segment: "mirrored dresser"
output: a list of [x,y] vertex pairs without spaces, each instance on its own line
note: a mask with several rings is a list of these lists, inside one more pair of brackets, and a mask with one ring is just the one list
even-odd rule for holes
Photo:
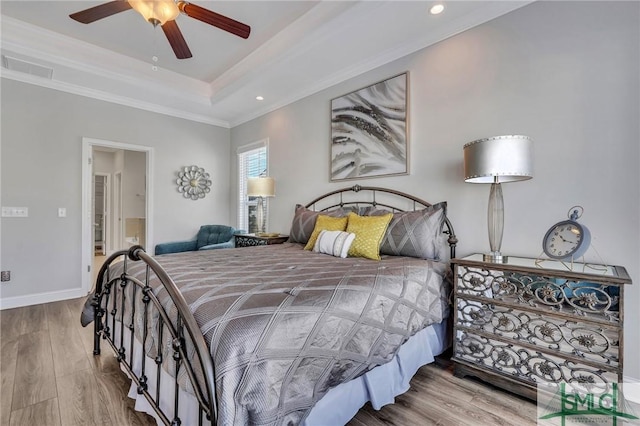
[[481,253],[453,260],[455,277],[454,292],[454,344],[453,351],[454,371],[457,376],[471,375],[531,399],[536,399],[537,383],[557,383],[562,382],[589,384],[621,382],[623,375],[623,311],[624,287],[632,283],[624,267],[510,257],[508,263],[502,264],[484,262]]

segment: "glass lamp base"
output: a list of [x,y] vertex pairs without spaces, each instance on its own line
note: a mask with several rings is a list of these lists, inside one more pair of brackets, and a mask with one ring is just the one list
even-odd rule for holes
[[503,255],[499,252],[495,252],[491,253],[485,254],[483,256],[483,261],[485,262],[498,263],[508,263],[508,256]]

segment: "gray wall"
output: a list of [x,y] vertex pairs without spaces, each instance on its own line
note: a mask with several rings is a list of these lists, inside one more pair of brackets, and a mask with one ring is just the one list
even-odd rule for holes
[[[0,286],[3,304],[40,302],[42,293],[67,294],[81,288],[81,150],[83,137],[154,147],[154,221],[153,234],[156,242],[192,238],[202,223],[229,223],[229,130],[130,108],[9,80],[2,78],[1,107],[1,206],[29,207],[29,218],[2,218],[2,270],[11,270],[12,280]],[[194,164],[203,167],[211,173],[214,184],[211,193],[204,199],[196,201],[186,200],[177,192],[175,181],[179,168]],[[57,207],[67,207],[67,218],[57,218]]]
[[145,212],[146,198],[145,194],[146,190],[145,184],[146,164],[146,156],[144,152],[124,150],[124,164],[122,180],[123,192],[122,190],[123,218],[145,218]]
[[[505,234],[502,247],[504,254],[535,257],[541,254],[541,239],[552,224],[564,219],[571,205],[583,205],[585,212],[580,221],[591,229],[593,243],[586,256],[588,261],[625,265],[635,284],[626,289],[625,374],[640,379],[640,309],[640,261],[639,124],[640,3],[634,2],[537,2],[490,22],[232,129],[231,170],[235,177],[235,152],[238,146],[268,137],[270,141],[269,169],[277,184],[277,196],[271,200],[268,230],[288,233],[295,203],[305,203],[321,193],[357,183],[400,189],[433,202],[448,200],[450,216],[460,240],[458,256],[488,250],[486,215],[489,187],[462,182],[462,148],[465,143],[483,137],[513,133],[529,135],[534,139],[535,173],[533,180],[503,185],[505,201]],[[410,74],[410,176],[333,183],[329,182],[330,99],[408,70]],[[229,214],[236,212],[234,198]]]

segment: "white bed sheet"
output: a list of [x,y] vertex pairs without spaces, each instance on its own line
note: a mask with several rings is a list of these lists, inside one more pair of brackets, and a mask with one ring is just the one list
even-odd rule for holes
[[[429,326],[409,338],[390,362],[377,367],[355,379],[337,386],[329,391],[315,406],[302,424],[304,426],[332,426],[343,425],[353,418],[361,407],[369,400],[376,411],[385,405],[394,403],[395,397],[409,390],[409,382],[420,367],[430,363],[449,346],[446,329],[447,319],[440,323]],[[197,400],[192,394],[180,390],[179,399],[179,416],[184,426],[197,425],[199,412]],[[174,378],[161,369],[161,399],[160,404],[166,412],[173,412],[175,383]],[[137,393],[137,386],[132,381],[128,396],[135,400],[135,409],[153,415],[159,426],[163,424],[144,396]],[[148,378],[149,392],[155,396],[156,372],[156,365],[152,359],[147,357],[145,374]],[[143,357],[141,344],[134,338],[134,364]],[[130,333],[125,327],[124,334],[124,342],[130,342]],[[142,371],[134,370],[138,377]],[[119,336],[116,336],[115,342],[119,342]]]

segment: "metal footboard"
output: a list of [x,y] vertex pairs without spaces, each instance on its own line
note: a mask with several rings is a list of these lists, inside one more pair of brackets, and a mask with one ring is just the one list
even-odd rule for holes
[[[167,425],[182,425],[179,413],[179,372],[185,371],[199,405],[199,424],[216,424],[217,414],[214,367],[210,353],[200,329],[186,302],[174,282],[159,264],[138,245],[127,250],[119,251],[110,256],[99,271],[92,303],[94,311],[94,355],[100,354],[100,339],[105,339],[115,352],[118,361],[136,384],[138,394],[144,395],[160,419]],[[163,362],[172,362],[175,389],[173,407],[162,406],[160,394]],[[166,289],[173,303],[172,307],[163,307],[150,285],[152,278]],[[145,265],[144,281],[128,274],[130,263],[142,261]],[[156,328],[159,343],[155,354],[148,356],[149,326]],[[122,257],[124,263],[121,275],[111,276],[110,266]],[[171,338],[171,349],[166,355],[161,343],[168,332]],[[142,346],[142,356],[134,357],[135,338]],[[136,309],[143,308],[141,330],[135,329],[140,316]],[[155,382],[150,384],[148,376],[155,369]],[[157,325],[148,322],[155,314],[152,310],[157,312]],[[172,360],[165,359],[170,353]]]

